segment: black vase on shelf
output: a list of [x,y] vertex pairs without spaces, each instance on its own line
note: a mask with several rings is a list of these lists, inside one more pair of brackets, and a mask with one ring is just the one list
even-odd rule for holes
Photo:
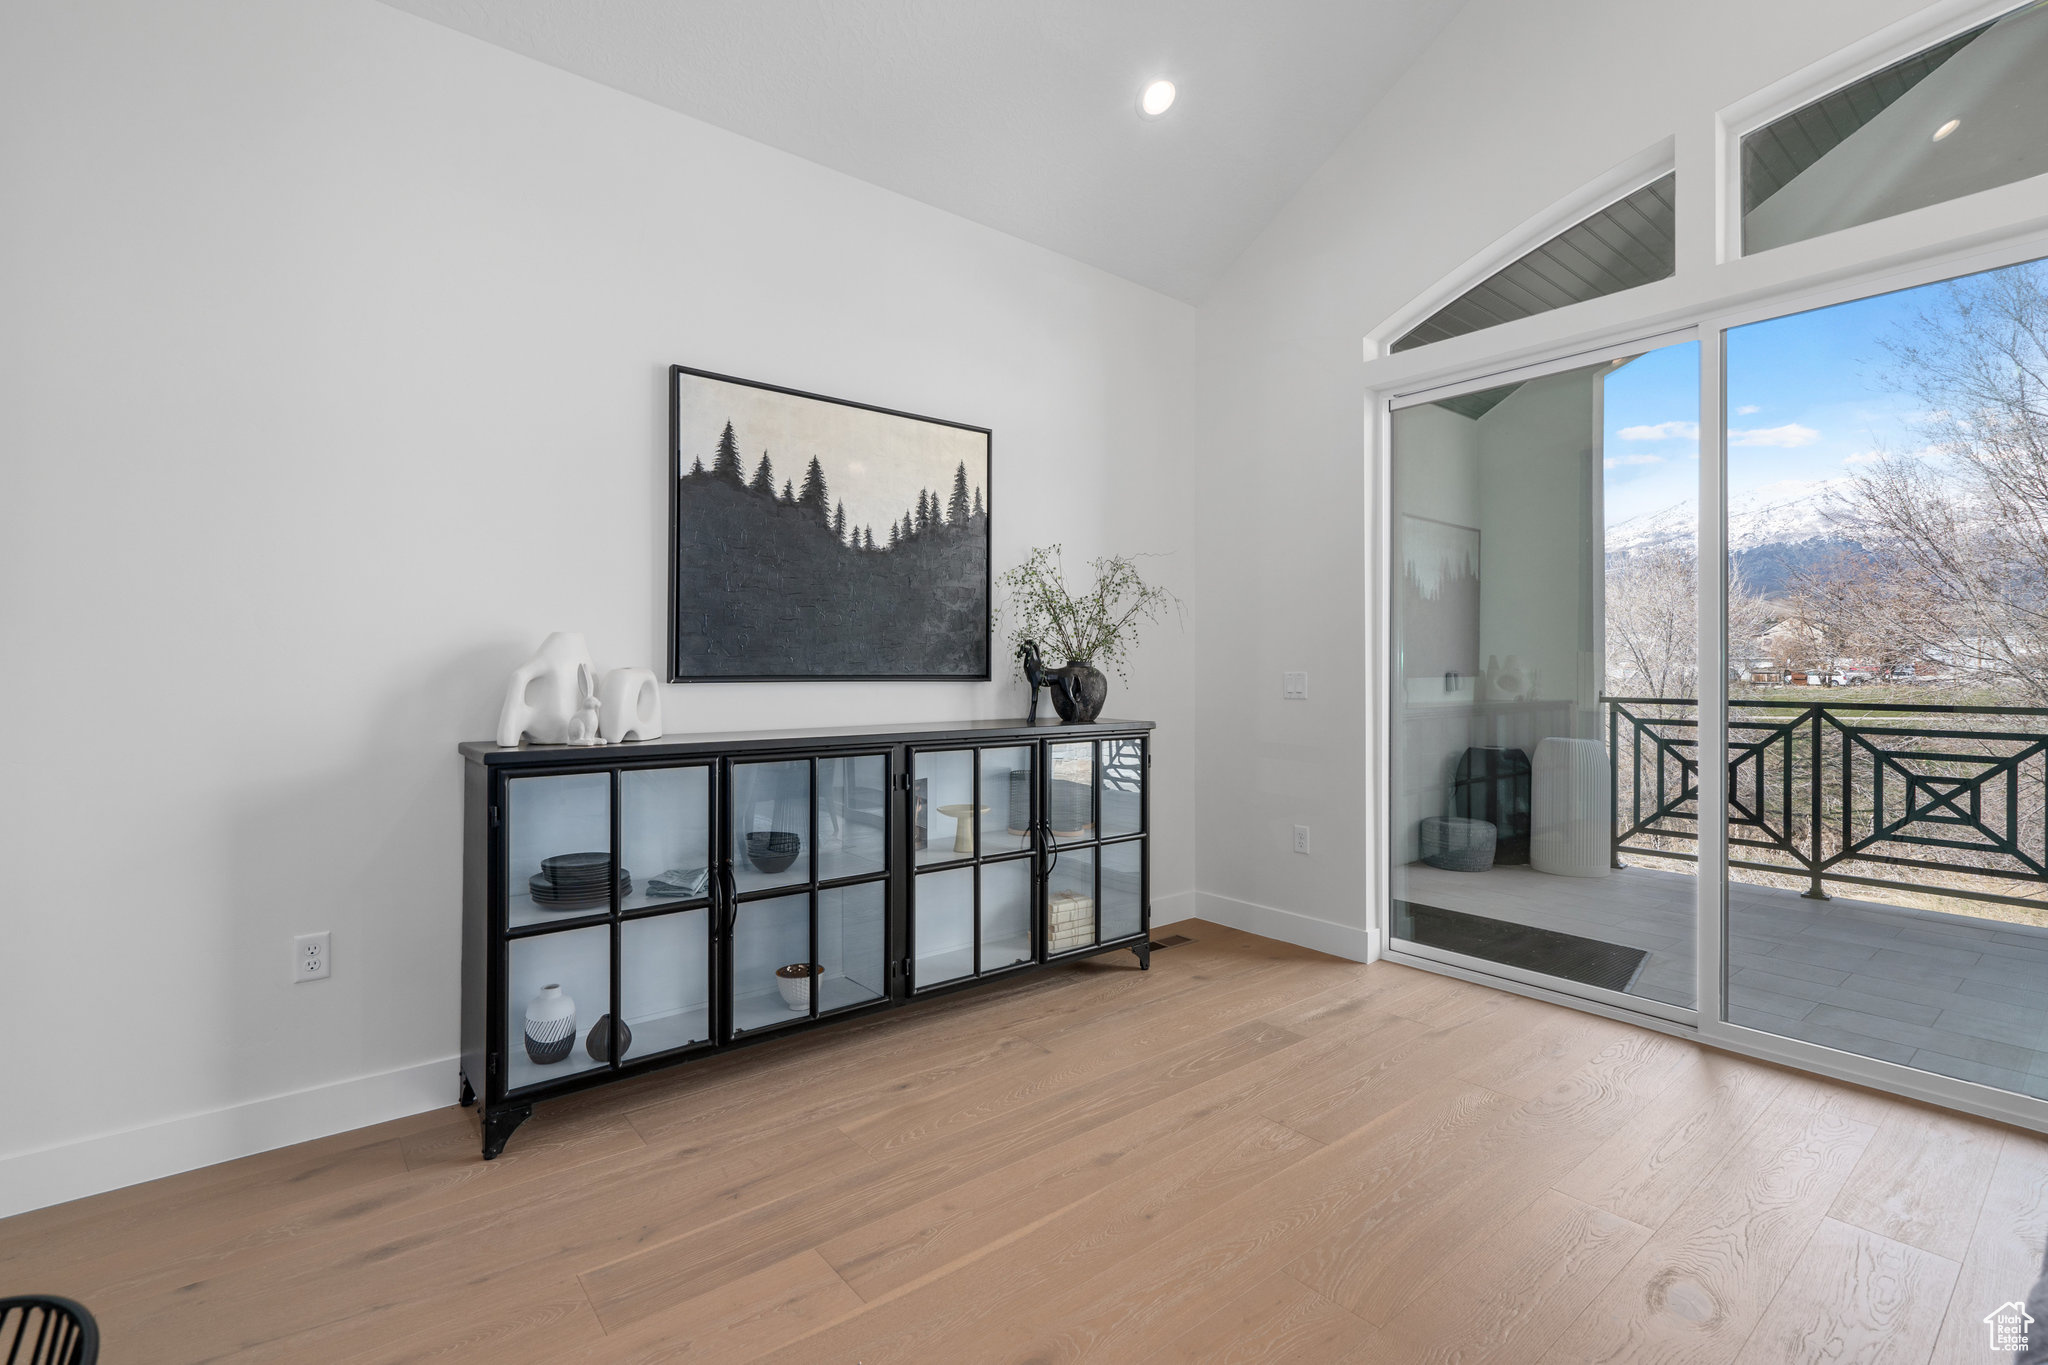
[[1051,694],[1055,710],[1064,724],[1091,724],[1100,714],[1107,697],[1107,678],[1101,671],[1084,662],[1070,660],[1063,668],[1051,671],[1055,676],[1062,675],[1068,680],[1066,686],[1054,685]]
[[[600,1016],[589,1032],[586,1039],[586,1051],[592,1059],[601,1063],[612,1061],[613,1031],[612,1017],[608,1013]],[[631,1027],[622,1020],[617,1023],[617,1053],[622,1057],[631,1045],[633,1037]]]

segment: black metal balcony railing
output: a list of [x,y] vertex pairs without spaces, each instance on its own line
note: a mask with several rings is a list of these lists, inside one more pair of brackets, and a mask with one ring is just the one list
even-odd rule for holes
[[[2038,907],[2042,900],[1934,880],[1875,875],[1891,867],[2035,883],[2048,882],[2048,709],[1885,703],[1811,704],[1762,700],[1729,701],[1727,799],[1731,867],[1805,877],[1808,897],[1827,899],[1826,880]],[[1608,712],[1615,866],[1623,853],[1696,862],[1698,852],[1672,846],[1698,841],[1698,704],[1695,699],[1602,698]]]

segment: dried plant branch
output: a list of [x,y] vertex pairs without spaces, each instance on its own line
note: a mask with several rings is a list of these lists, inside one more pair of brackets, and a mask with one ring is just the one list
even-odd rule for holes
[[1088,563],[1094,575],[1093,587],[1076,595],[1065,582],[1061,545],[1035,548],[1024,562],[1003,573],[999,583],[1012,627],[1009,638],[1013,655],[1025,639],[1036,640],[1046,657],[1112,668],[1126,683],[1128,652],[1138,644],[1140,623],[1158,623],[1170,607],[1178,619],[1185,616],[1184,604],[1168,589],[1145,582],[1133,556],[1099,556]]

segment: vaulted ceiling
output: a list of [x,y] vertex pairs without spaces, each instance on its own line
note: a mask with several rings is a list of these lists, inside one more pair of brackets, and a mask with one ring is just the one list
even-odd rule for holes
[[[1054,250],[1179,298],[1197,301],[1450,18],[1463,0],[385,0],[396,7]],[[1140,88],[1162,75],[1179,86],[1178,103],[1158,120],[1140,116]]]

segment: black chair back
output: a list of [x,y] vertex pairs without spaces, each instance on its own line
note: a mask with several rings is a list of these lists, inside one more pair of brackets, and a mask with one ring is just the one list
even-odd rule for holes
[[0,1365],[97,1365],[99,1344],[97,1324],[84,1306],[63,1297],[36,1295],[0,1299]]

